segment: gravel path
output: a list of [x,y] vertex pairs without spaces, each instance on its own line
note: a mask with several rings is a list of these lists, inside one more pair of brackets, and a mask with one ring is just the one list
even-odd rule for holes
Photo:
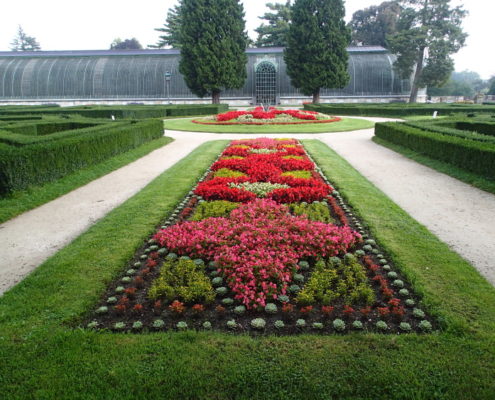
[[[495,253],[495,196],[472,187],[414,162],[394,152],[372,142],[373,129],[326,134],[292,134],[262,135],[270,137],[316,138],[321,140],[331,147],[412,216],[476,267],[491,283],[495,285],[495,263],[489,255]],[[69,243],[114,208],[139,191],[157,176],[181,159],[201,144],[209,140],[246,138],[246,134],[216,134],[167,131],[168,136],[174,137],[175,141],[124,167],[92,182],[36,209],[30,211],[0,225],[0,294],[9,289],[57,251]],[[381,118],[365,118],[378,122],[388,120]],[[26,237],[26,227],[29,227],[29,241]]]

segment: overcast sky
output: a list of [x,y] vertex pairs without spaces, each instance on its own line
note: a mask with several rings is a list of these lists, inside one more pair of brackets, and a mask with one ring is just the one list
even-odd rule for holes
[[[118,37],[122,39],[136,37],[143,46],[156,43],[159,34],[153,29],[163,25],[169,7],[175,4],[175,0],[143,0],[139,1],[117,0],[86,0],[82,1],[66,0],[27,0],[19,1],[3,0],[1,5],[0,20],[0,51],[10,50],[10,44],[16,33],[19,24],[23,27],[25,32],[39,41],[43,50],[57,50],[108,49],[112,41]],[[457,71],[469,69],[477,72],[486,79],[495,74],[495,60],[493,40],[493,16],[495,12],[495,0],[452,0],[453,4],[463,4],[470,14],[464,22],[465,31],[470,34],[466,45],[455,57]],[[256,34],[252,31],[262,22],[256,17],[264,15],[266,2],[257,0],[243,0],[246,13],[247,29],[254,40]],[[346,0],[347,19],[349,20],[355,11],[369,6],[381,4],[382,0]],[[287,0],[270,0],[283,3]]]

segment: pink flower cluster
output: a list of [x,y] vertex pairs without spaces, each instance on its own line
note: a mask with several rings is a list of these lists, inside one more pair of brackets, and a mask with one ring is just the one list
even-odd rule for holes
[[160,244],[181,255],[204,258],[215,261],[219,272],[225,276],[228,284],[238,300],[251,309],[265,306],[267,301],[285,293],[294,273],[297,269],[297,261],[303,258],[321,256],[328,257],[344,253],[361,239],[360,235],[353,231],[348,227],[338,227],[334,225],[310,221],[303,217],[291,216],[287,207],[270,200],[257,199],[232,211],[230,218],[209,218],[199,222],[188,222],[176,225],[158,232],[154,237]]

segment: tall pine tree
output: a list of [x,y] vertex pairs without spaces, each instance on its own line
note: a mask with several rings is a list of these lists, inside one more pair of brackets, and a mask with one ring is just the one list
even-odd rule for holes
[[247,43],[247,35],[245,31],[244,10],[239,0],[183,0],[181,10],[182,21],[180,32],[181,56],[179,69],[192,92],[201,97],[211,94],[213,104],[220,103],[220,94],[223,89],[241,88],[245,82],[247,57],[245,51]]
[[388,37],[388,41],[391,51],[397,54],[396,66],[403,76],[410,76],[414,71],[414,75],[410,99],[411,103],[416,102],[419,88],[429,86],[442,86],[449,78],[454,69],[454,64],[451,55],[457,52],[464,44],[467,36],[462,30],[461,24],[466,12],[460,7],[450,8],[450,0],[399,0],[403,8],[397,25],[398,29],[397,33]]
[[348,58],[347,47],[351,39],[350,32],[344,21],[345,11],[342,0],[296,0],[292,8],[292,20],[288,34],[288,45],[284,53],[284,58],[287,65],[287,72],[290,77],[293,86],[300,89],[304,95],[313,95],[313,103],[318,103],[320,99],[320,88],[344,88],[349,81],[350,77],[347,71]]
[[154,48],[162,48],[166,46],[169,46],[173,48],[180,48],[180,32],[182,20],[181,14],[181,10],[182,0],[179,0],[178,4],[168,10],[166,21],[163,27],[159,28],[155,28],[155,31],[162,32],[163,34],[159,36],[159,39],[156,45],[150,45],[147,47]]
[[287,0],[286,4],[276,3],[267,3],[266,6],[273,12],[268,12],[259,18],[268,22],[268,25],[262,24],[254,31],[259,34],[256,43],[256,47],[272,47],[276,46],[283,47],[287,46],[287,33],[289,28],[289,24],[291,20],[291,0]]

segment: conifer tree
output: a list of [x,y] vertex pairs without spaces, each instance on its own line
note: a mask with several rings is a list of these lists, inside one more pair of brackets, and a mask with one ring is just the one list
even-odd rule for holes
[[166,21],[163,27],[159,28],[155,28],[155,30],[164,34],[159,36],[159,39],[156,45],[150,45],[147,47],[154,48],[162,48],[166,46],[169,46],[173,48],[180,48],[180,32],[182,19],[181,14],[181,10],[182,0],[179,0],[178,4],[168,10]]
[[342,0],[296,0],[292,8],[292,20],[288,34],[288,45],[284,53],[284,58],[287,65],[287,72],[290,77],[293,86],[300,89],[304,95],[313,95],[313,103],[318,103],[320,99],[320,88],[344,88],[350,79],[347,69],[348,59],[347,47],[351,39],[349,30],[344,22],[345,10]]
[[181,56],[179,69],[192,92],[201,97],[211,94],[213,104],[219,103],[221,90],[235,88],[241,88],[245,82],[247,57],[245,51],[247,43],[247,35],[245,31],[244,10],[239,0],[183,0],[181,10],[182,21],[180,32]]
[[18,27],[18,31],[16,36],[11,43],[11,51],[34,51],[41,50],[41,47],[35,37],[28,36],[24,31],[20,24]]
[[286,4],[276,3],[267,3],[266,6],[273,12],[268,12],[259,18],[268,22],[268,26],[263,23],[254,31],[259,34],[256,43],[256,47],[271,47],[275,46],[284,47],[287,45],[287,34],[291,17],[291,0],[287,0]]

